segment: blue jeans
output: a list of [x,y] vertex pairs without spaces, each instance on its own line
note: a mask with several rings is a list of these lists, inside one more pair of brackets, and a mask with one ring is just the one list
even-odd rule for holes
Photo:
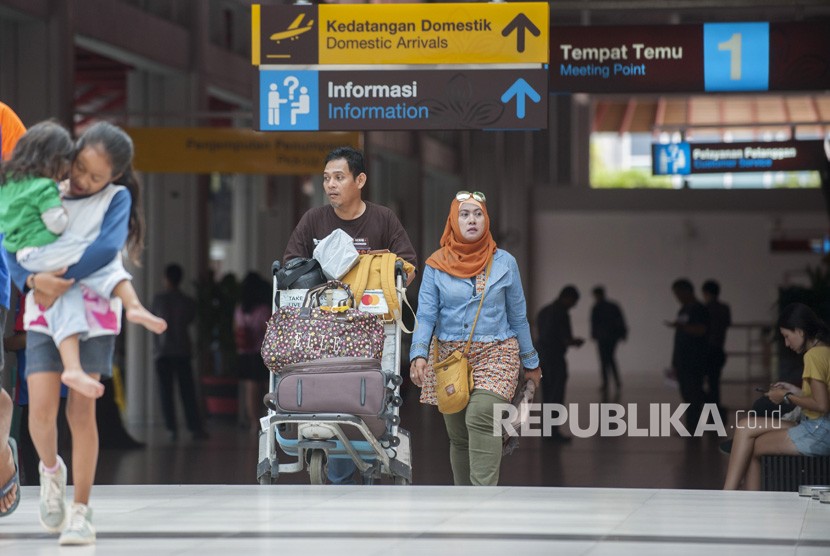
[[353,461],[350,459],[333,458],[328,460],[327,465],[327,476],[330,482],[335,485],[353,485],[358,484],[355,479],[355,472],[357,468]]

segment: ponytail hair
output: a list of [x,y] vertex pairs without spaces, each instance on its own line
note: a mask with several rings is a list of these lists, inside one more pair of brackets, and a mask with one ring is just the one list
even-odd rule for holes
[[81,135],[77,142],[76,152],[80,152],[84,147],[99,147],[107,154],[112,168],[112,181],[127,188],[132,198],[128,227],[127,248],[129,258],[135,264],[140,266],[139,258],[144,248],[144,221],[140,190],[140,185],[136,177],[132,164],[134,153],[134,147],[131,138],[120,128],[107,122],[102,121],[92,125]]
[[129,258],[136,266],[140,266],[140,256],[144,249],[144,245],[145,224],[142,205],[140,184],[135,174],[132,164],[129,164],[122,173],[117,183],[126,187],[130,193],[132,199],[128,229],[127,248]]

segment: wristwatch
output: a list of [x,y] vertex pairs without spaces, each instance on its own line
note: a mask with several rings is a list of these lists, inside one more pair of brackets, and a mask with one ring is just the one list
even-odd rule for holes
[[783,401],[791,404],[793,403],[789,400],[789,397],[793,394],[790,392],[786,392],[783,397]]

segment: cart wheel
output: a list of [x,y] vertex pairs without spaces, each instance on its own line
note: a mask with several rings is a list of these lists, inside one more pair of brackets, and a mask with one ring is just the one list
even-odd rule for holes
[[394,480],[394,484],[396,485],[407,486],[411,485],[411,481],[403,477],[395,476]]
[[311,453],[309,464],[310,484],[320,485],[325,484],[327,472],[326,469],[325,451],[319,449],[315,449]]
[[399,446],[401,441],[399,440],[401,439],[396,436],[395,436],[390,439],[390,446],[395,447]]
[[396,407],[400,407],[402,405],[403,401],[401,397],[396,395],[392,398],[391,402],[390,402],[392,406]]
[[395,386],[400,386],[403,382],[403,378],[399,375],[393,375],[391,379],[391,383]]
[[396,415],[392,415],[389,419],[390,424],[393,425],[399,425],[400,423],[400,416]]

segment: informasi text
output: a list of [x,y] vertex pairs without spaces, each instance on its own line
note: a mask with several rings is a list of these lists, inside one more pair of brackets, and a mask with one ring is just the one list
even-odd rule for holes
[[[344,84],[328,83],[327,90],[329,100],[328,109],[328,117],[333,120],[361,120],[429,119],[429,107],[421,105],[414,105],[404,101],[391,104],[383,104],[382,101],[389,99],[416,99],[418,95],[418,82],[414,80],[410,83],[392,84],[356,84],[350,81]],[[332,102],[332,99],[378,99],[382,104],[369,104],[346,102]]]

